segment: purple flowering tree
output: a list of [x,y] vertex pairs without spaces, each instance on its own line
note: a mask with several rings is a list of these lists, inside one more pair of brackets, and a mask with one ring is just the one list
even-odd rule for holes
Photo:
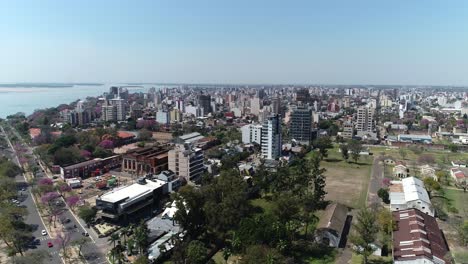
[[91,158],[92,154],[90,151],[85,150],[81,150],[80,152],[80,156],[82,156],[82,157],[87,159]]
[[43,204],[49,205],[51,201],[52,201],[60,197],[60,194],[56,192],[48,192],[41,196],[41,200]]
[[53,180],[49,178],[41,178],[38,182],[39,185],[51,185],[49,186],[53,185]]
[[76,195],[73,195],[69,197],[66,200],[66,201],[69,207],[73,210],[74,210],[74,208],[78,205],[80,201],[80,197]]
[[382,180],[382,184],[387,187],[390,186],[391,182],[390,184],[391,180],[389,178],[385,178]]
[[104,139],[106,140],[101,141],[99,145],[101,147],[105,149],[112,149],[114,145],[112,140]]

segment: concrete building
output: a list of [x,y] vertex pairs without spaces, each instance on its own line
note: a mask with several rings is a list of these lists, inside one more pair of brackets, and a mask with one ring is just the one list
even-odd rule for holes
[[449,250],[441,230],[439,228],[435,218],[417,209],[407,209],[398,211],[392,213],[393,221],[395,224],[393,231],[393,259],[395,264],[439,264],[452,263],[446,257]]
[[60,168],[60,174],[63,179],[76,178],[81,178],[83,179],[97,175],[101,175],[103,173],[108,171],[119,167],[121,163],[121,157],[118,155],[105,158],[97,158],[67,166]]
[[164,188],[167,184],[166,182],[156,179],[140,178],[138,182],[127,186],[116,188],[96,198],[96,207],[98,210],[98,216],[114,222],[127,222],[132,218],[143,215],[161,207],[160,203],[164,194],[165,194]]
[[255,97],[251,99],[250,104],[250,111],[252,115],[258,116],[261,108],[260,102],[260,98],[256,97]]
[[109,103],[109,101],[105,101],[103,105],[101,107],[101,119],[104,121],[110,122],[111,121],[116,121],[117,119],[117,110],[116,106]]
[[116,110],[116,121],[122,121],[126,119],[126,110],[125,103],[124,99],[119,98],[115,98],[110,100],[110,104],[115,106]]
[[198,96],[198,104],[203,111],[203,115],[207,115],[207,114],[212,112],[211,105],[211,96],[209,95],[203,95],[203,94]]
[[185,107],[185,113],[189,115],[192,115],[196,117],[200,117],[204,115],[204,112],[202,108],[195,106],[190,106],[192,105]]
[[375,109],[361,106],[357,109],[356,130],[359,132],[374,132],[375,128],[375,124],[374,119]]
[[281,138],[281,122],[278,115],[271,115],[268,119],[264,121],[262,128],[261,148],[262,154],[262,158],[270,160],[275,160],[279,158],[281,154],[282,141]]
[[161,124],[166,125],[170,123],[170,115],[168,111],[160,110],[156,112],[156,121]]
[[261,144],[262,129],[262,125],[259,125],[249,124],[241,127],[242,138],[242,142],[245,144],[249,144],[254,143]]
[[422,181],[417,178],[413,177],[403,178],[401,181],[392,181],[390,187],[390,207],[391,211],[396,211],[409,209],[414,208],[419,210],[424,213],[429,215],[434,216],[435,210],[430,200],[427,192]]
[[292,110],[290,117],[290,130],[291,138],[302,144],[309,145],[311,142],[312,117],[312,110],[307,106],[295,106]]
[[354,133],[354,126],[352,122],[346,122],[343,124],[343,128],[342,137],[346,139],[351,139],[353,137]]
[[204,163],[203,165],[204,157],[203,152],[201,148],[196,148],[189,144],[176,144],[175,148],[169,151],[169,170],[173,171],[177,176],[185,178],[186,182],[192,181],[196,181],[200,180],[201,176],[205,170]]

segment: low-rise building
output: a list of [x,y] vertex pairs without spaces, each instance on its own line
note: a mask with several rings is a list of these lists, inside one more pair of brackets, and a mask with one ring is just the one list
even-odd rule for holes
[[143,209],[152,211],[160,208],[161,199],[166,192],[164,190],[167,183],[157,179],[152,179],[142,178],[137,181],[139,182],[126,186],[116,188],[96,198],[96,206],[99,211],[100,209],[98,216],[115,222],[120,221],[128,221],[131,217],[135,217],[144,211]]
[[427,192],[422,181],[417,178],[413,177],[403,178],[401,181],[391,181],[390,190],[390,207],[391,211],[395,211],[404,210],[408,209],[415,208],[429,215],[434,216],[435,210],[430,200]]
[[399,178],[405,178],[409,176],[409,170],[407,167],[405,162],[401,161],[397,161],[396,164],[393,169],[393,173],[394,177]]
[[341,239],[346,222],[348,214],[348,208],[344,205],[338,203],[334,203],[327,206],[316,228],[315,234],[315,238],[316,242],[332,247],[338,247]]
[[90,177],[104,173],[112,169],[118,168],[121,164],[121,160],[122,160],[120,155],[116,155],[111,157],[103,158],[97,158],[90,160],[71,165],[60,168],[60,174],[63,179],[74,178],[82,178],[82,179]]
[[122,156],[122,171],[138,175],[143,175],[148,173],[157,174],[163,171],[168,169],[168,156],[169,146],[165,145],[161,146],[153,146],[141,148],[130,150]]
[[436,174],[436,170],[430,165],[427,164],[420,166],[420,171],[421,177],[425,178],[428,177],[433,179],[437,181],[438,181]]
[[173,171],[177,176],[185,178],[186,182],[192,181],[196,181],[200,180],[201,176],[205,170],[204,164],[203,163],[204,159],[203,150],[195,147],[190,144],[176,144],[175,148],[169,151],[169,156],[168,160],[169,164],[169,170]]
[[468,170],[467,170],[464,168],[452,168],[450,171],[450,175],[457,185],[463,185],[467,183],[468,179]]
[[395,264],[440,264],[451,263],[446,257],[449,250],[441,230],[439,228],[437,222],[434,217],[427,214],[416,209],[407,209],[393,212],[393,222],[395,223],[393,233],[393,259]]

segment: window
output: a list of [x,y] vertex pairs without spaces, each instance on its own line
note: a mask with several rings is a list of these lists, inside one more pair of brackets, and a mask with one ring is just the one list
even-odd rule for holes
[[422,209],[425,209],[425,207],[422,207]]

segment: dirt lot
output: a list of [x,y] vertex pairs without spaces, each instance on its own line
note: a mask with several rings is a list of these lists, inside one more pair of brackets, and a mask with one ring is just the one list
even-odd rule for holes
[[357,208],[365,204],[366,199],[372,161],[373,156],[362,156],[356,165],[353,161],[349,163],[343,160],[337,148],[329,149],[328,156],[320,165],[327,170],[325,174],[326,178],[326,190],[327,192],[326,199],[332,201],[337,201],[353,208]]

